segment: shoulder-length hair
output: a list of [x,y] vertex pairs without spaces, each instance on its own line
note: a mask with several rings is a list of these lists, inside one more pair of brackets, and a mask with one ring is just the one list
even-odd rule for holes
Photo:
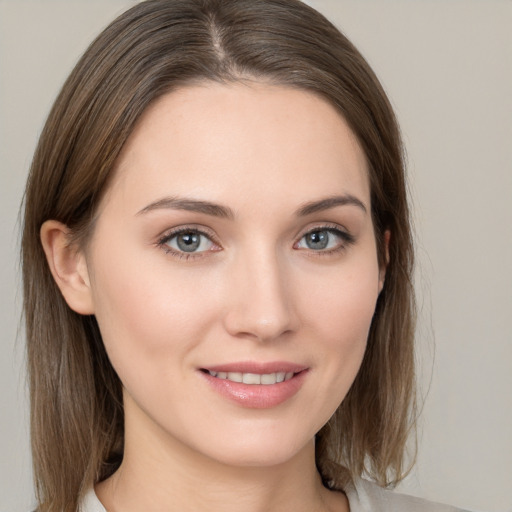
[[377,78],[355,47],[324,16],[297,0],[148,0],[133,7],[108,26],[89,47],[65,83],[49,115],[34,156],[27,185],[22,246],[25,315],[30,382],[32,450],[35,480],[40,512],[74,512],[85,489],[109,476],[118,468],[123,456],[123,419],[122,386],[106,354],[95,317],[76,314],[67,305],[51,275],[39,238],[41,224],[51,218],[68,225],[75,243],[84,244],[92,230],[97,206],[109,183],[118,155],[141,115],[154,100],[178,88],[198,81],[233,82],[249,79],[311,91],[331,103],[351,126],[367,158],[371,191],[371,207],[380,264],[386,263],[384,231],[391,232],[385,285],[377,303],[362,366],[347,396],[328,423],[316,435],[316,463],[325,485],[341,489],[351,478],[365,474],[384,486],[398,482],[405,475],[404,449],[414,421],[415,403],[413,336],[415,311],[412,284],[413,255],[401,140],[393,110]]

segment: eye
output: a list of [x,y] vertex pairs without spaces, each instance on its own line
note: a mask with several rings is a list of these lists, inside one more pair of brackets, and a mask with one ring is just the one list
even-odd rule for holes
[[196,253],[200,253],[213,250],[218,246],[211,240],[210,236],[196,229],[191,229],[187,229],[179,230],[167,235],[159,241],[159,245],[163,246],[166,251],[173,253],[177,253],[185,255],[190,255]]
[[343,248],[348,244],[353,242],[353,237],[347,233],[336,228],[328,227],[330,228],[317,228],[306,233],[294,247],[298,249],[306,249],[316,251],[332,252]]

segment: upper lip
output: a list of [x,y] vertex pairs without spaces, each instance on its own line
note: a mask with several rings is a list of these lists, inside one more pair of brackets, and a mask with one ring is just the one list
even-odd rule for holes
[[289,373],[291,372],[298,373],[307,369],[308,367],[304,365],[291,362],[280,361],[264,362],[243,361],[239,362],[235,362],[203,367],[200,369],[216,372],[234,372],[243,373],[266,374],[282,372]]

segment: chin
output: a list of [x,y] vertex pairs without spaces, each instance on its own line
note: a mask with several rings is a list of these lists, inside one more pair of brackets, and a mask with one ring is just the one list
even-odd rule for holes
[[273,433],[258,434],[246,436],[233,436],[229,439],[218,440],[213,447],[209,446],[206,453],[210,458],[228,466],[244,468],[256,468],[278,466],[286,463],[309,452],[314,455],[314,436],[295,436],[290,433],[280,432],[278,436]]

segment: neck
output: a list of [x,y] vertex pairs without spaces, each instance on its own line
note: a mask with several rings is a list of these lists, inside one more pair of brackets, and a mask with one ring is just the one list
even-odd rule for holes
[[123,462],[116,473],[96,487],[96,493],[108,512],[127,512],[145,510],[196,512],[210,511],[239,512],[305,512],[348,511],[347,499],[340,493],[333,493],[325,488],[316,469],[313,439],[290,459],[280,464],[259,466],[236,466],[223,463],[205,456],[164,433],[145,429],[143,436],[127,422],[125,434],[125,449]]

